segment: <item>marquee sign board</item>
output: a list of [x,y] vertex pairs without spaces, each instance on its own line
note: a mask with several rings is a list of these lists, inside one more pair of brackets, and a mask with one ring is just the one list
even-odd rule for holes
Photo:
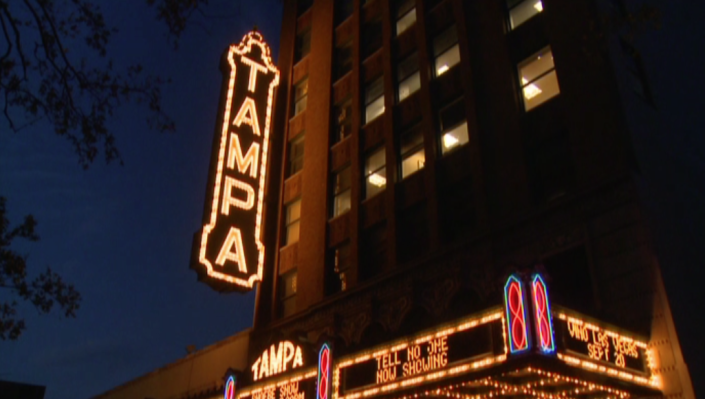
[[344,361],[336,365],[337,384],[334,388],[334,398],[344,398],[370,394],[420,383],[447,375],[487,366],[506,359],[507,349],[504,338],[504,327],[501,312],[495,312],[484,316],[468,319],[439,332],[400,341],[383,348],[372,349],[369,353]]
[[207,195],[210,200],[206,207],[204,218],[204,225],[195,238],[194,259],[192,266],[199,274],[199,278],[220,291],[227,290],[248,291],[252,289],[255,282],[262,280],[265,248],[261,240],[265,182],[274,92],[279,83],[279,71],[271,60],[270,49],[258,32],[249,32],[238,45],[232,45],[227,53],[226,94],[221,114],[222,126],[216,134],[212,163]]
[[647,342],[640,341],[603,328],[580,319],[560,314],[555,320],[558,334],[561,336],[564,347],[569,353],[591,361],[604,364],[618,370],[628,370],[634,372],[647,374],[649,370],[647,355]]

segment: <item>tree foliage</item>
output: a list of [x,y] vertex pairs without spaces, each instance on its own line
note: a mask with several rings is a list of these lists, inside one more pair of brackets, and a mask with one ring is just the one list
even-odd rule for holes
[[[17,132],[41,120],[48,121],[56,134],[67,139],[73,147],[82,166],[86,169],[101,151],[107,161],[120,160],[115,133],[108,127],[108,121],[120,105],[131,102],[142,105],[149,111],[147,121],[150,127],[158,131],[171,131],[175,129],[174,123],[162,108],[162,87],[167,81],[163,77],[147,75],[140,64],[130,66],[120,72],[108,56],[108,44],[116,29],[108,25],[98,4],[91,0],[0,0],[0,104],[3,116],[11,130]],[[145,0],[156,9],[157,18],[166,24],[172,45],[176,46],[191,16],[207,0]]]
[[[81,295],[73,286],[64,282],[62,278],[49,268],[32,279],[27,275],[27,257],[18,253],[11,248],[13,241],[18,238],[36,242],[39,238],[35,231],[37,223],[32,216],[26,216],[22,224],[11,227],[6,215],[6,201],[5,197],[0,197],[0,289],[10,291],[10,297],[31,303],[40,313],[45,314],[50,312],[56,303],[66,317],[75,317],[81,301]],[[26,327],[24,320],[18,314],[18,301],[13,299],[8,301],[0,301],[0,340],[14,340],[18,338]]]
[[[148,75],[139,63],[119,70],[110,58],[108,44],[117,30],[109,25],[97,0],[0,0],[0,120],[0,133],[7,134],[8,130],[17,133],[41,121],[49,124],[54,133],[67,140],[75,151],[79,165],[87,169],[101,153],[107,162],[122,160],[116,143],[118,134],[110,128],[109,121],[119,107],[129,103],[136,104],[147,111],[147,124],[156,131],[174,131],[175,124],[162,108],[162,86],[169,81],[163,77]],[[0,340],[17,339],[25,328],[25,323],[18,313],[18,301],[30,302],[40,313],[49,313],[56,303],[66,317],[75,317],[81,301],[79,292],[49,268],[30,280],[27,271],[27,258],[12,250],[11,245],[14,239],[38,240],[35,230],[36,222],[32,216],[27,216],[22,224],[11,228],[6,216],[5,198],[0,196],[0,293],[9,293],[10,300],[4,301],[7,295],[0,296]],[[156,12],[156,20],[165,23],[169,45],[176,47],[193,14],[206,4],[208,0],[145,0]]]

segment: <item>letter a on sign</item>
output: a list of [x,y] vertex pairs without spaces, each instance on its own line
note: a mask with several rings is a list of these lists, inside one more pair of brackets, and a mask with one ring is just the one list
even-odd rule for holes
[[251,290],[255,282],[262,281],[265,248],[262,242],[262,223],[269,137],[271,128],[272,108],[275,90],[279,83],[279,71],[272,62],[270,49],[258,32],[249,32],[239,44],[230,46],[225,57],[227,64],[224,68],[225,94],[215,135],[207,192],[207,197],[202,229],[195,234],[191,267],[197,271],[200,279],[219,291],[238,291],[245,292]]

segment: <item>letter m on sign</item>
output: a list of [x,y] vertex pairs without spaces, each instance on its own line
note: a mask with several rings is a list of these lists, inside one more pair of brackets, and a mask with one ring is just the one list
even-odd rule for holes
[[230,46],[224,59],[224,82],[220,113],[215,134],[207,190],[207,196],[202,229],[195,234],[191,267],[197,271],[200,279],[219,291],[251,291],[255,282],[262,280],[265,248],[262,242],[262,224],[269,138],[271,128],[272,110],[275,90],[279,83],[279,71],[272,62],[270,49],[258,32],[249,32],[239,44]]

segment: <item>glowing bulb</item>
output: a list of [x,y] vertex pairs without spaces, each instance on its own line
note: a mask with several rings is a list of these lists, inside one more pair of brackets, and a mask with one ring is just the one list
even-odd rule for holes
[[542,93],[542,90],[538,88],[535,84],[530,84],[523,89],[526,100],[530,100],[538,95]]
[[542,1],[538,1],[538,2],[534,4],[534,8],[539,12],[542,12],[543,10],[543,8]]
[[386,178],[375,173],[369,176],[368,181],[372,184],[378,187],[384,187],[386,184]]
[[449,133],[443,136],[443,142],[445,147],[447,148],[451,148],[459,143],[459,141],[456,137]]
[[443,74],[444,73],[449,70],[449,68],[447,64],[445,64],[438,68],[437,75],[439,76]]

